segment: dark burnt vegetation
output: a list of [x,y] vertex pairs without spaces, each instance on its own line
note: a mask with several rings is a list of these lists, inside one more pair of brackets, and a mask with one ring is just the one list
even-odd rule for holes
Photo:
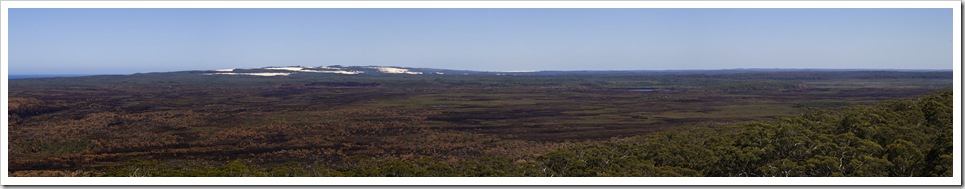
[[548,75],[359,75],[295,74],[285,77],[207,76],[197,72],[183,72],[65,78],[11,80],[9,96],[9,171],[12,176],[950,176],[951,156],[951,72],[897,72],[893,71],[807,72],[704,74],[697,73],[650,75],[616,74]]

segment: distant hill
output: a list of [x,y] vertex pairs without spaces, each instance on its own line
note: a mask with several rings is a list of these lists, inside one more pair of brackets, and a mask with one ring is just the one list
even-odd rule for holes
[[204,75],[239,75],[262,76],[287,76],[293,74],[346,74],[350,75],[363,74],[399,74],[422,75],[443,75],[447,74],[452,75],[655,75],[678,74],[707,74],[711,75],[718,74],[759,73],[770,72],[861,72],[865,71],[888,72],[951,72],[951,70],[920,70],[898,69],[779,69],[775,68],[759,69],[731,69],[709,70],[586,70],[564,71],[531,71],[527,72],[513,71],[500,72],[494,71],[453,70],[447,69],[402,67],[396,66],[347,66],[334,65],[330,66],[307,67],[303,66],[279,66],[256,68],[242,68],[224,69],[205,71]]
[[90,74],[47,74],[27,75],[14,75],[12,74],[8,76],[8,79],[19,79],[40,78],[48,78],[67,77],[72,77],[87,76]]
[[[816,72],[844,72],[861,73],[865,75],[878,75],[889,72],[929,72],[940,73],[941,77],[950,77],[951,70],[922,69],[918,70],[910,69],[780,69],[776,68],[748,69],[691,70],[576,70],[564,71],[558,70],[536,71],[483,71],[404,67],[398,66],[350,66],[332,65],[315,67],[299,66],[274,66],[255,68],[232,68],[212,70],[201,70],[166,72],[140,73],[132,75],[160,74],[219,75],[254,76],[272,77],[289,76],[296,74],[304,76],[310,74],[341,75],[497,75],[538,76],[569,75],[612,75],[616,76],[625,75],[702,75],[742,74],[765,73],[793,73]],[[9,79],[49,78],[64,77],[93,76],[94,75],[67,74],[49,75],[9,75]],[[801,74],[778,74],[774,77],[794,77]],[[100,75],[107,77],[108,75]]]

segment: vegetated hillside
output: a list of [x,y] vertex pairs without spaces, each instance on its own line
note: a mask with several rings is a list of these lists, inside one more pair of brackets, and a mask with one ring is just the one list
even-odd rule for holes
[[535,161],[516,161],[503,157],[481,157],[477,159],[454,162],[446,162],[427,158],[375,159],[359,156],[344,159],[337,163],[324,165],[291,163],[267,168],[259,168],[236,161],[222,166],[185,168],[181,166],[167,166],[156,161],[146,162],[137,161],[132,165],[108,171],[109,176],[644,176],[731,176],[856,176],[863,177],[952,176],[953,166],[952,135],[952,91],[946,90],[912,100],[888,100],[874,106],[852,106],[835,110],[815,109],[801,115],[765,123],[759,122],[710,128],[698,128],[667,131],[595,144],[568,147],[542,155]]
[[[885,72],[870,74],[855,72],[822,72],[786,73],[808,77],[783,78],[774,73],[655,75],[546,75],[336,74],[306,72],[303,68],[278,68],[303,71],[289,76],[203,75],[210,72],[184,72],[107,76],[11,80],[9,105],[9,172],[14,176],[476,176],[567,176],[644,175],[763,176],[775,156],[806,168],[806,163],[836,157],[843,162],[885,159],[893,165],[900,161],[874,153],[862,154],[879,159],[829,154],[831,147],[807,148],[805,155],[786,155],[783,146],[762,146],[760,152],[735,138],[738,133],[786,127],[773,122],[780,117],[790,117],[818,109],[830,109],[859,105],[875,105],[883,100],[912,98],[951,86],[951,73],[911,72]],[[707,153],[681,156],[685,162],[672,159],[679,153],[657,153],[645,146],[708,147]],[[898,130],[861,131],[859,126],[850,131],[856,138],[869,137],[884,150],[898,139],[878,138]],[[626,147],[619,160],[602,159],[603,165],[593,164],[587,150],[616,149],[613,145]],[[807,139],[819,142],[835,141],[844,131],[809,130]],[[705,166],[725,166],[732,156],[748,167],[735,174]],[[942,155],[928,156],[932,147],[903,136],[896,138],[915,144],[928,162]],[[877,113],[886,119],[914,125],[916,119]],[[673,138],[694,138],[678,144],[657,139],[673,131]],[[708,148],[717,143],[748,151],[739,155],[728,155],[733,148]],[[829,118],[820,124],[844,120],[844,115],[825,111]],[[618,166],[629,166],[636,170],[652,167],[652,172],[619,172],[606,169],[631,171]],[[713,138],[721,133],[731,139],[684,145]],[[939,136],[926,129],[912,129],[906,133],[926,132],[925,138]],[[917,170],[915,176],[928,176],[940,169]],[[856,170],[841,168],[840,175],[853,176]],[[925,120],[938,119],[923,113]],[[307,71],[347,71],[343,69]],[[826,134],[831,137],[808,138]]]
[[824,109],[815,109],[794,117],[784,118],[775,122],[741,124],[715,128],[698,128],[663,132],[658,134],[641,136],[604,144],[560,150],[541,157],[542,165],[558,176],[858,176],[862,177],[901,176],[952,176],[953,167],[953,127],[952,122],[953,94],[949,89],[912,100],[888,100],[874,106],[853,106],[834,110]]

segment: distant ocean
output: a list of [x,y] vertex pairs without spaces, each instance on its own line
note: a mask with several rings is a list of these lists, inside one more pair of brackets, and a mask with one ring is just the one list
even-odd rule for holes
[[47,78],[66,77],[74,77],[83,76],[87,76],[89,75],[81,74],[33,74],[31,75],[10,75],[9,74],[8,79],[18,79],[39,78]]

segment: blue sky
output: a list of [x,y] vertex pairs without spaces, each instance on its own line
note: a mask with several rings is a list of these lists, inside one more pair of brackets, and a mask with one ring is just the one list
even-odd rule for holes
[[333,65],[379,65],[491,71],[527,70],[653,70],[678,69],[787,68],[952,69],[952,9],[946,9],[23,9],[9,9],[9,74],[126,74],[130,73],[294,65],[310,66]]

